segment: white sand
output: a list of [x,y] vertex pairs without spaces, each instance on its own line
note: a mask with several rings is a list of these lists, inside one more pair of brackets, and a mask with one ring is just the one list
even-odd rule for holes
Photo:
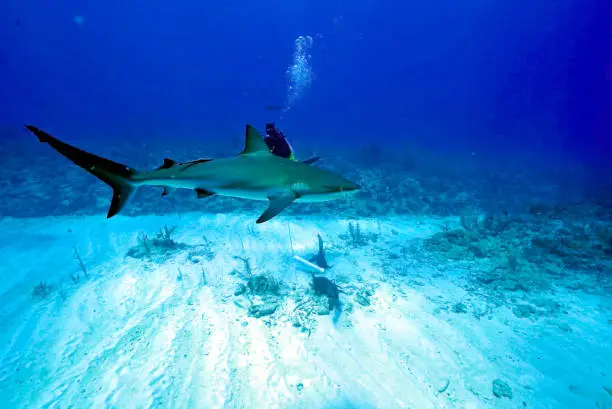
[[[555,287],[547,293],[528,295],[557,300],[565,312],[537,318],[517,318],[507,305],[491,308],[487,298],[467,291],[467,263],[449,264],[445,270],[422,263],[409,270],[408,277],[385,276],[378,261],[388,248],[397,248],[440,230],[442,220],[404,217],[359,221],[363,232],[382,233],[378,242],[354,250],[338,237],[346,231],[348,221],[282,217],[260,226],[253,226],[254,216],[208,216],[189,214],[105,220],[102,215],[89,218],[2,219],[0,282],[0,407],[5,408],[402,408],[612,408],[612,301],[596,291],[590,294]],[[308,293],[308,277],[292,259],[286,222],[290,220],[295,253],[306,258],[315,253],[317,232],[325,238],[331,278],[346,279],[343,285],[359,289],[368,283],[377,285],[368,308],[354,302],[354,295],[340,296],[345,305],[353,303],[353,312],[344,312],[337,327],[332,326],[331,316],[313,316],[317,323],[310,335],[291,324],[291,313],[297,304],[287,297],[272,317],[248,318],[245,298],[232,295],[240,277],[229,273],[244,266],[235,256],[248,257],[255,274],[268,273]],[[163,263],[124,257],[142,230],[151,236],[165,224],[178,226],[173,239],[194,246],[211,241],[215,259],[197,264],[188,261],[189,248],[173,254]],[[80,270],[72,252],[76,245],[88,269],[89,278],[74,284],[69,276]],[[47,299],[33,299],[32,288],[43,279],[55,288]],[[512,388],[512,399],[493,396],[492,381],[502,379]],[[468,307],[468,313],[453,313],[451,306],[460,301]],[[202,266],[209,284],[201,285]],[[485,311],[479,320],[472,311]]]

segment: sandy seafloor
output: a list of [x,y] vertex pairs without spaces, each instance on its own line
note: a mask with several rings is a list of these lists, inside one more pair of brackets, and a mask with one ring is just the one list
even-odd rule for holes
[[[0,407],[5,408],[572,408],[612,408],[612,302],[609,293],[590,283],[572,288],[551,283],[546,289],[514,292],[502,300],[471,276],[485,264],[458,260],[443,264],[428,262],[428,256],[412,244],[441,230],[444,223],[458,223],[457,218],[393,217],[357,221],[365,235],[376,234],[378,239],[354,247],[341,237],[347,232],[348,220],[282,217],[255,227],[255,215],[207,215],[192,213],[177,215],[104,218],[105,215],[1,220],[0,309]],[[336,327],[331,315],[301,314],[301,324],[296,324],[296,312],[310,301],[309,275],[293,260],[287,225],[290,223],[294,252],[306,258],[316,252],[316,234],[323,235],[330,269],[326,273],[346,290],[340,297],[345,308]],[[248,258],[253,274],[267,274],[281,282],[282,289],[274,314],[257,318],[248,316],[249,297],[234,295],[236,286],[243,282],[244,262],[236,257]],[[188,246],[142,258],[126,256],[141,231],[152,236],[165,225],[178,227],[171,238]],[[402,274],[390,273],[380,261],[383,255],[396,267],[403,262]],[[493,394],[495,380],[508,386],[512,397]],[[41,280],[51,287],[46,296],[33,296],[33,289]],[[76,246],[89,274],[84,276],[74,255]],[[533,314],[518,315],[512,311],[523,302]],[[355,302],[359,294],[368,296],[368,302]]]

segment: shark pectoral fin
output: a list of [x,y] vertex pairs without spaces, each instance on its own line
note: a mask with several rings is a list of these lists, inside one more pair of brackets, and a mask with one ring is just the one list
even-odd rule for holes
[[214,193],[204,189],[198,188],[199,189],[195,189],[197,196],[198,199],[210,197],[211,196],[216,194]]
[[256,221],[257,224],[263,223],[271,219],[283,211],[287,207],[296,199],[296,195],[286,195],[280,196],[269,197],[269,206]]

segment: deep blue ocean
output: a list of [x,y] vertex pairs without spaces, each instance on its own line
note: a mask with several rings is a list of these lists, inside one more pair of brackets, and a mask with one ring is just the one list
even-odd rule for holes
[[[612,23],[612,5],[603,0],[341,1],[74,1],[1,0],[0,5],[0,232],[0,408],[612,408]],[[272,155],[244,133],[248,123],[263,136],[272,122],[289,140],[297,161]],[[63,142],[116,162],[116,166],[65,147]],[[143,172],[161,168],[155,183],[145,186]],[[307,165],[299,162],[315,156],[322,160]],[[37,139],[24,125],[41,129]]]

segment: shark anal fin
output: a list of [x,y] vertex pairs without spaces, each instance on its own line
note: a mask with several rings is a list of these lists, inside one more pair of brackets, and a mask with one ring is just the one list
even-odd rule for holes
[[169,187],[163,187],[163,192],[162,190],[161,196],[163,197],[168,195],[176,190],[175,188]]
[[246,129],[245,143],[245,147],[241,154],[267,153],[271,154],[267,144],[265,142],[262,137],[256,129],[251,125],[247,124]]
[[165,158],[163,164],[155,170],[168,169],[174,166],[177,162],[171,159],[167,158]]
[[210,197],[211,196],[216,194],[214,193],[204,189],[198,188],[196,189],[195,189],[197,196],[198,199]]
[[283,196],[277,196],[269,198],[269,205],[268,207],[257,220],[256,223],[263,223],[271,219],[283,211],[287,207],[296,199],[296,195],[285,195]]

